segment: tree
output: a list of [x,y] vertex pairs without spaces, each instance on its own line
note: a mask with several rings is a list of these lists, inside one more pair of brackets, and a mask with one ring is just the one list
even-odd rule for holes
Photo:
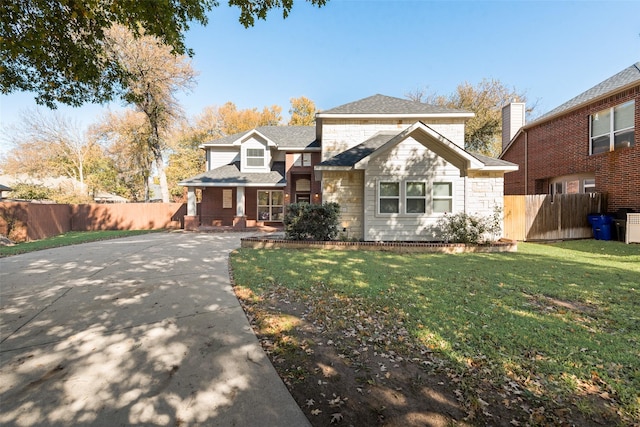
[[163,138],[174,120],[181,115],[181,108],[176,98],[176,92],[189,89],[195,84],[195,73],[186,57],[174,55],[169,46],[163,44],[157,37],[141,35],[136,38],[127,28],[117,25],[108,30],[107,41],[107,53],[112,60],[117,61],[128,74],[127,88],[122,94],[123,99],[145,115],[149,125],[147,144],[152,154],[159,179],[163,202],[169,202],[169,193],[165,170],[163,154],[166,144]]
[[144,113],[129,109],[118,113],[108,113],[92,130],[106,147],[106,152],[111,162],[101,170],[106,177],[111,176],[113,180],[111,187],[104,189],[135,201],[149,201],[149,179],[153,162],[153,157],[148,142],[151,132],[149,124]]
[[[205,26],[208,22],[207,13],[218,4],[218,0],[169,0],[145,1],[127,0],[123,1],[103,0],[81,1],[57,0],[13,0],[2,2],[2,18],[0,22],[0,39],[2,43],[0,54],[0,93],[7,94],[16,91],[35,91],[37,102],[54,109],[57,102],[77,106],[87,102],[103,102],[113,100],[121,89],[127,87],[130,82],[126,70],[121,68],[121,64],[111,61],[104,51],[107,31],[115,24],[122,25],[137,36],[144,34],[157,37],[177,54],[194,54],[184,45],[184,35],[193,20]],[[266,19],[267,13],[271,8],[282,8],[285,18],[293,6],[293,0],[231,0],[228,4],[240,7],[240,22],[246,27],[254,25],[255,19]],[[308,0],[312,5],[323,6],[327,0]]]
[[[459,84],[455,92],[447,96],[438,95],[434,93],[429,94],[425,89],[418,89],[404,95],[409,99],[450,108],[461,109],[474,112],[476,116],[467,121],[465,127],[465,146],[467,150],[490,156],[497,157],[501,151],[501,134],[502,130],[501,115],[502,107],[512,101],[527,102],[526,94],[517,92],[515,88],[507,88],[500,80],[490,79],[483,79],[480,83],[474,86],[467,82]],[[527,112],[531,113],[536,105],[527,108]]]
[[78,125],[71,120],[56,113],[46,114],[41,110],[31,110],[23,113],[19,123],[13,126],[11,132],[6,132],[7,137],[13,148],[6,154],[3,164],[3,169],[6,173],[15,174],[26,174],[36,177],[48,177],[65,176],[78,181],[82,187],[76,190],[85,192],[85,179],[93,167],[103,155],[102,150],[91,136],[80,131]]
[[222,135],[230,135],[252,129],[259,126],[270,126],[279,125],[282,119],[281,116],[282,107],[275,105],[268,107],[265,106],[261,113],[257,108],[241,110],[238,110],[235,104],[231,102],[228,102],[218,109],[218,113],[221,124],[221,129]]
[[291,107],[289,111],[291,117],[288,124],[291,125],[311,126],[315,124],[315,120],[316,108],[314,102],[303,96],[296,98],[290,98]]

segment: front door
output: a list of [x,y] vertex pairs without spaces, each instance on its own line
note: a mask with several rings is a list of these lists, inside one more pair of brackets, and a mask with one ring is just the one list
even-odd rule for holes
[[311,198],[310,194],[296,194],[296,203],[304,203],[302,202],[310,203]]

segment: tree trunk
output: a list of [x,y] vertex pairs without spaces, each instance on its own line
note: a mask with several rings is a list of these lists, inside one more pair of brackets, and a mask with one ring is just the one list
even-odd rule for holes
[[169,195],[167,179],[165,169],[164,161],[161,155],[155,158],[157,171],[159,176],[159,180],[162,198],[163,203],[169,203]]

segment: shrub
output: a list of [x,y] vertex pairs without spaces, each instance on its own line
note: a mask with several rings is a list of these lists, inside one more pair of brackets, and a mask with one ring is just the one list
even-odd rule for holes
[[493,215],[483,217],[475,216],[464,213],[460,213],[449,215],[445,214],[438,222],[438,226],[445,242],[477,244],[495,240],[495,238],[501,231],[501,226],[502,222],[501,211],[500,207],[495,207]]
[[285,239],[296,240],[314,240],[325,241],[335,239],[338,233],[339,207],[338,203],[323,203],[322,205],[305,203],[295,203],[287,206],[285,216],[283,221],[285,234]]

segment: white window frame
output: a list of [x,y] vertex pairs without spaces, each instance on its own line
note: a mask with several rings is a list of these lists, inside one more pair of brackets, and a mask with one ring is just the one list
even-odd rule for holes
[[[589,116],[589,133],[590,137],[589,142],[589,154],[591,155],[604,153],[613,151],[616,149],[615,144],[615,136],[631,131],[633,136],[629,146],[635,145],[634,136],[635,138],[635,100],[631,100],[629,101],[597,112]],[[615,129],[615,110],[628,105],[630,105],[633,112],[632,116],[634,117],[632,125],[628,127],[619,129]],[[604,113],[604,114],[609,113],[609,128],[608,132],[596,135],[593,135],[593,119]],[[609,138],[609,150],[596,153],[594,153],[594,140],[600,138],[606,137],[607,135]],[[626,147],[617,147],[621,149]]]
[[[278,219],[274,219],[274,208],[281,208],[281,214],[284,218],[284,190],[258,190],[256,193],[256,218],[258,221],[281,222],[283,221],[283,218]],[[280,193],[281,195],[282,205],[273,204],[273,193]],[[268,193],[268,204],[260,204],[260,193]],[[263,208],[268,207],[268,218],[260,218],[260,210],[261,206]]]
[[[439,180],[432,183],[431,190],[431,215],[443,215],[447,213],[452,213],[454,209],[454,185],[453,181],[443,181]],[[448,184],[450,188],[450,195],[445,197],[441,196],[435,196],[434,191],[436,184]],[[435,200],[450,200],[451,211],[440,212],[435,210]]]
[[[377,203],[377,214],[385,216],[389,216],[396,215],[400,214],[401,210],[401,198],[402,186],[400,181],[388,180],[379,180],[377,184],[376,205]],[[397,212],[381,212],[381,200],[397,200],[398,206]],[[381,196],[381,186],[384,184],[394,184],[398,186],[398,192],[397,196]]]
[[[427,214],[428,204],[428,197],[427,193],[428,183],[423,180],[405,180],[404,183],[404,208],[404,214],[412,216],[418,216]],[[409,200],[424,200],[424,212],[408,212]],[[422,184],[424,188],[423,195],[421,196],[410,196],[408,193],[407,188],[410,184]]]
[[311,165],[311,153],[299,153],[295,155],[295,159],[293,165],[293,166],[300,167],[310,167]]
[[[432,181],[408,178],[403,180],[383,179],[377,179],[375,200],[376,202],[376,215],[381,216],[395,216],[408,217],[431,216],[440,216],[453,211],[455,206],[455,183],[450,180],[440,180]],[[421,213],[413,213],[407,212],[408,205],[407,201],[413,199],[424,199],[425,203],[425,212]],[[425,195],[420,197],[416,196],[408,196],[406,191],[408,183],[422,183],[425,187]],[[391,200],[397,200],[398,204],[398,212],[381,212],[381,201],[386,199]],[[398,187],[398,196],[381,196],[381,191],[380,189],[382,184],[396,184]],[[451,211],[441,212],[436,212],[434,205],[435,200],[450,200]],[[449,196],[434,196],[434,187],[438,184],[448,184],[451,192]]]
[[[255,148],[247,147],[245,153],[245,163],[247,168],[251,168],[262,169],[265,167],[266,161],[266,148]],[[250,162],[251,159],[262,159],[262,164],[258,165],[251,165]],[[250,151],[261,151],[262,153],[260,156],[256,155],[250,155]]]

